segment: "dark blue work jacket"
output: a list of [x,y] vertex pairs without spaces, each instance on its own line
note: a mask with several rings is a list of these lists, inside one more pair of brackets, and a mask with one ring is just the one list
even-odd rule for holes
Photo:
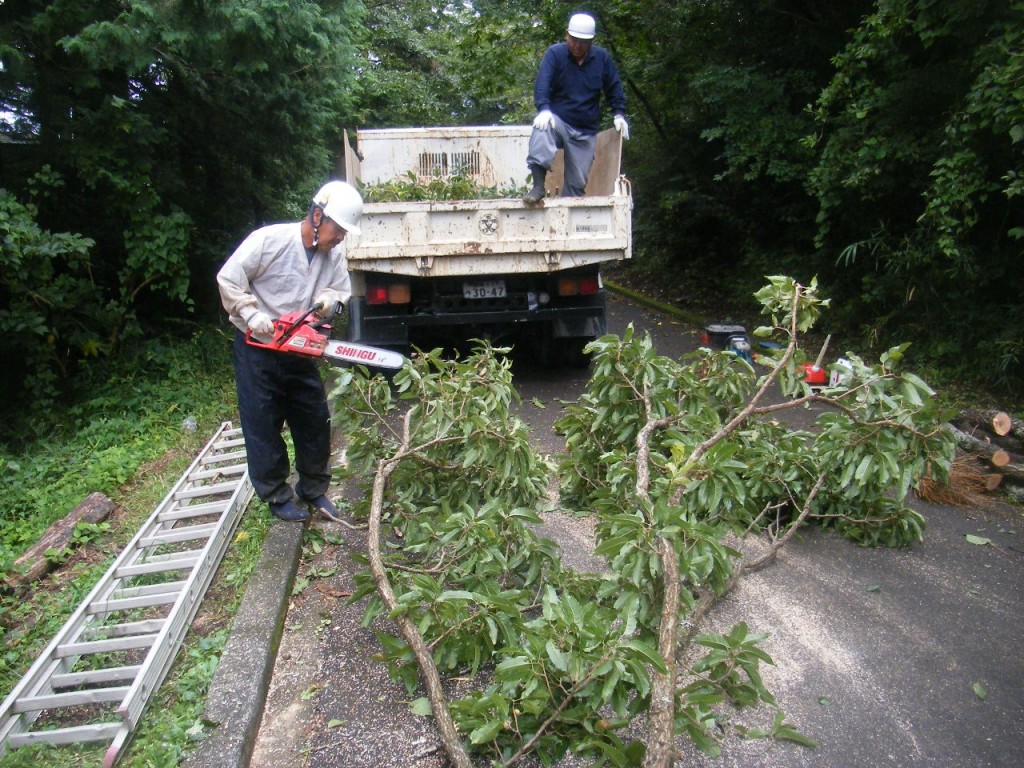
[[549,47],[542,60],[534,86],[534,101],[538,111],[548,109],[574,128],[587,133],[596,133],[600,127],[601,111],[601,94],[605,94],[611,106],[613,114],[624,114],[627,106],[619,74],[610,54],[603,48],[592,45],[582,65],[578,65],[571,57],[567,43],[558,43]]

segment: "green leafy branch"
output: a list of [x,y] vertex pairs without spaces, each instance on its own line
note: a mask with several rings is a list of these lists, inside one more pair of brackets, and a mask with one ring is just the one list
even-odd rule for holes
[[[772,322],[759,331],[788,341],[760,378],[744,360],[703,349],[676,361],[657,355],[649,338],[628,329],[622,337],[606,336],[590,345],[594,368],[586,390],[557,423],[567,447],[559,462],[560,503],[596,518],[596,554],[605,558],[608,569],[598,577],[561,570],[553,543],[535,535],[539,511],[551,504],[550,466],[530,449],[528,432],[510,408],[517,400],[506,358],[484,344],[464,361],[443,360],[437,350],[419,356],[394,377],[394,394],[384,381],[346,372],[335,395],[346,399],[336,411],[351,439],[348,457],[372,481],[365,511],[369,518],[369,573],[361,575],[353,601],[367,597],[366,624],[386,613],[400,635],[379,634],[388,668],[413,693],[421,682],[450,758],[455,765],[471,765],[471,754],[508,767],[532,752],[549,765],[569,750],[617,766],[669,766],[680,733],[711,754],[718,752],[725,707],[779,706],[762,682],[758,665],[772,661],[759,646],[766,637],[740,624],[724,636],[695,632],[717,599],[770,562],[801,526],[819,520],[862,544],[904,545],[921,539],[924,520],[905,505],[905,494],[926,471],[941,478],[952,458],[952,443],[936,425],[927,384],[899,368],[901,348],[892,349],[874,366],[852,355],[841,386],[812,391],[804,382],[799,338],[828,303],[811,286],[775,276],[758,296]],[[820,405],[815,429],[805,432],[778,424],[780,411]],[[811,745],[779,712],[771,729],[735,729],[741,736],[768,735]],[[479,678],[470,693],[449,703],[443,692],[442,673]],[[618,735],[642,713],[648,720],[647,743],[630,742]],[[685,667],[681,662],[693,642],[705,649],[703,657]],[[768,401],[776,390],[788,396],[782,404]]]

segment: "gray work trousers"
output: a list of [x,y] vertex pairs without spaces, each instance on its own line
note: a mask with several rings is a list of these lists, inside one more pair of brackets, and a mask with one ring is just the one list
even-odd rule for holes
[[596,133],[584,133],[567,124],[555,114],[553,127],[547,130],[533,129],[529,141],[527,163],[528,167],[537,166],[549,171],[559,147],[564,150],[564,182],[561,194],[565,196],[583,196],[594,158],[596,141]]

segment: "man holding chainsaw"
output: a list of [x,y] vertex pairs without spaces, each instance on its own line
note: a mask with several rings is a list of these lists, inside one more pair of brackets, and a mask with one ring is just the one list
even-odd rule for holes
[[[330,481],[330,419],[325,390],[315,358],[261,348],[247,343],[247,335],[266,343],[274,334],[274,319],[318,305],[317,313],[325,317],[349,300],[351,293],[343,243],[347,232],[358,234],[363,202],[357,190],[346,182],[330,181],[314,195],[308,216],[303,221],[265,226],[252,232],[227,260],[216,276],[222,303],[236,329],[233,348],[234,366],[241,424],[246,445],[249,476],[258,497],[269,504],[272,514],[285,521],[308,520],[312,508],[337,517],[337,508],[326,495]],[[288,482],[290,466],[282,429],[288,423],[295,450],[295,468],[299,479],[294,490]]]

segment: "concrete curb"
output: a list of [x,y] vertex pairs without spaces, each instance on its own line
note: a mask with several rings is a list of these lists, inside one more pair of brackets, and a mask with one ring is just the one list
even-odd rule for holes
[[708,322],[696,314],[687,310],[653,299],[626,287],[605,279],[603,283],[606,289],[632,300],[642,305],[659,311],[670,316],[698,327],[704,327]]
[[250,580],[207,695],[204,719],[217,727],[183,763],[185,768],[245,768],[249,765],[261,721],[301,555],[304,525],[275,522],[268,531],[261,554]]

